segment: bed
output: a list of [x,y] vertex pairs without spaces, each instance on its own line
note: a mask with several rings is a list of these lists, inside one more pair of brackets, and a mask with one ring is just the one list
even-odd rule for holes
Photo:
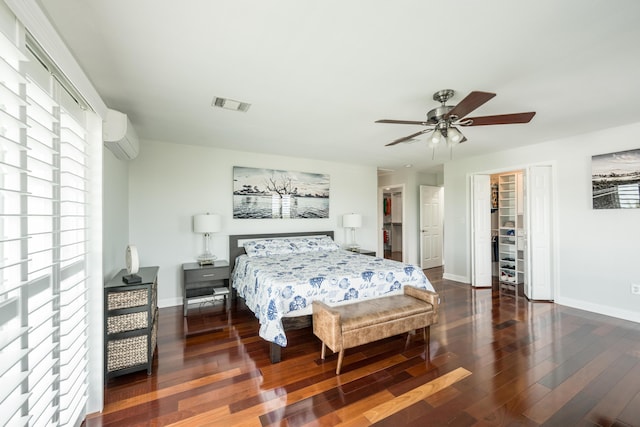
[[288,344],[286,333],[288,318],[306,319],[310,318],[312,301],[318,299],[330,305],[346,304],[365,299],[376,298],[402,293],[403,286],[409,285],[430,290],[434,290],[421,269],[413,265],[352,252],[340,248],[333,240],[333,231],[319,232],[240,235],[230,235],[230,258],[233,268],[231,277],[234,293],[243,298],[248,308],[253,311],[260,323],[259,335],[271,344],[271,361],[277,363],[280,359],[280,350]]

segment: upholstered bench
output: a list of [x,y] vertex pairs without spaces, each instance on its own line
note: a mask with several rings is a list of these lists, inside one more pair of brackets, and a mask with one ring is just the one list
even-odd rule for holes
[[438,294],[431,291],[417,288],[410,286],[404,286],[404,294],[360,301],[350,304],[331,307],[320,301],[313,301],[313,332],[322,342],[321,358],[325,359],[325,344],[334,352],[339,352],[336,374],[340,373],[345,349],[354,347],[392,336],[422,328],[425,342],[429,343],[430,325],[437,322],[438,316],[439,299]]

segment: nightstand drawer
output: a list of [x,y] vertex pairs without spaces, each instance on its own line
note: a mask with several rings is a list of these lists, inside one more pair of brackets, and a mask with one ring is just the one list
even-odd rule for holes
[[118,288],[118,291],[106,291],[107,305],[107,310],[113,310],[143,306],[147,306],[149,303],[148,298],[149,292],[148,288],[120,291],[126,287],[124,285]]
[[221,267],[219,268],[206,268],[195,270],[191,270],[185,271],[185,278],[188,283],[209,281],[216,280],[229,279],[229,271],[228,267]]
[[119,315],[111,315],[107,317],[107,335],[112,334],[129,331],[147,328],[149,324],[148,311],[137,312]]

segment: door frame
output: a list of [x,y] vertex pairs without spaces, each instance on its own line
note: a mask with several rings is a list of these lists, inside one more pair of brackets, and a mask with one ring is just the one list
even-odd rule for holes
[[[484,171],[480,171],[468,174],[468,201],[467,210],[469,217],[467,225],[467,231],[469,238],[469,244],[468,271],[472,272],[475,267],[473,264],[474,260],[471,253],[473,249],[475,242],[472,225],[474,220],[473,211],[471,208],[473,188],[473,175],[491,175],[517,171],[523,171],[523,176],[527,177],[529,168],[537,166],[547,166],[551,168],[551,174],[550,197],[552,206],[551,209],[551,244],[550,252],[552,259],[558,259],[558,231],[556,226],[557,222],[557,189],[555,184],[557,181],[557,166],[555,161],[550,162],[543,162],[521,165],[515,165],[508,167]],[[558,283],[559,267],[556,263],[551,263],[551,269],[552,285]],[[531,253],[530,248],[530,239],[526,238],[526,245],[527,259]],[[555,301],[557,298],[557,286],[552,286],[552,296]],[[531,266],[527,265],[526,270],[530,271]],[[525,215],[530,214],[525,210]],[[528,258],[527,264],[531,263]],[[528,205],[524,207],[528,210]]]
[[383,232],[384,228],[383,223],[384,218],[383,203],[384,193],[387,192],[400,191],[402,194],[402,262],[406,262],[407,252],[407,242],[406,235],[407,231],[406,222],[406,191],[405,184],[391,184],[391,185],[378,186],[378,244],[377,252],[379,257],[384,258],[384,247]]
[[[470,176],[471,193],[471,202],[470,206],[471,216],[471,220],[469,224],[471,228],[471,286],[477,288],[490,288],[492,284],[491,247],[487,248],[485,252],[477,250],[481,241],[475,241],[478,236],[484,234],[485,236],[486,244],[490,246],[491,238],[491,221],[490,216],[487,212],[490,208],[490,194],[491,188],[490,175],[486,174],[474,174]],[[478,194],[475,183],[480,176],[487,180],[486,192],[480,200],[477,196]],[[483,225],[489,229],[477,232],[480,215],[489,215],[483,218],[487,219]],[[477,206],[477,202],[486,202],[486,206],[481,211]],[[488,265],[481,264],[475,261],[483,258],[488,259]]]
[[423,269],[424,251],[424,247],[422,235],[423,231],[422,223],[424,202],[423,199],[423,189],[426,187],[438,189],[439,207],[438,216],[439,214],[440,240],[440,252],[439,256],[440,260],[440,265],[437,267],[443,267],[445,263],[444,260],[444,186],[437,186],[421,184],[419,187],[419,212],[418,225],[420,230],[419,239],[419,248],[420,246],[418,265]]
[[[529,185],[528,189],[525,193],[525,197],[529,214],[525,222],[527,225],[526,231],[527,247],[527,266],[526,270],[529,277],[528,283],[525,283],[525,294],[531,301],[555,301],[555,290],[557,282],[553,274],[554,260],[558,258],[552,255],[553,243],[550,244],[547,251],[544,244],[546,233],[540,233],[539,227],[541,223],[532,219],[530,213],[533,209],[538,210],[541,208],[546,207],[540,215],[552,215],[552,209],[555,203],[551,198],[552,178],[552,174],[553,170],[545,171],[539,170],[534,173],[533,168],[527,169],[527,181]],[[548,177],[550,192],[548,193],[531,190],[535,187],[533,178],[537,177],[545,181]],[[536,285],[540,278],[546,276],[551,283],[547,294],[544,288],[542,294]],[[537,274],[532,275],[534,263],[531,261],[535,258],[542,258],[542,262],[548,262],[548,269],[536,268]],[[549,240],[553,241],[553,233],[554,227],[549,235]],[[548,198],[547,203],[540,203],[540,200]],[[549,220],[548,227],[553,227],[553,221]],[[545,257],[545,251],[550,255]],[[536,185],[542,180],[538,179]],[[549,274],[544,274],[547,270]],[[542,256],[539,255],[542,250]]]

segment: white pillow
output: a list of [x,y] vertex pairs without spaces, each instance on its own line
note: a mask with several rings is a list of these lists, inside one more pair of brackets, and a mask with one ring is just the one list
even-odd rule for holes
[[289,239],[265,239],[261,240],[257,240],[245,242],[243,245],[248,256],[253,257],[260,257],[283,254],[290,254],[297,251],[296,245]]
[[303,238],[295,240],[295,244],[299,252],[322,251],[334,251],[340,249],[339,245],[334,242],[329,236],[319,236],[313,237]]

